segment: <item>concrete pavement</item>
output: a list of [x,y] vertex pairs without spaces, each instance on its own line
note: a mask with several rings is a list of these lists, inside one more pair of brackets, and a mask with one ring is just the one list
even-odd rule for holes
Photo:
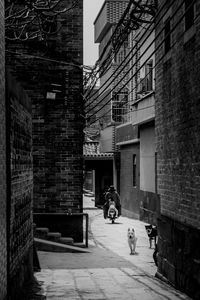
[[[37,297],[41,296],[41,299],[51,299],[55,300],[64,299],[108,300],[106,299],[135,300],[176,300],[181,299],[186,300],[191,299],[155,277],[156,268],[152,257],[153,249],[149,249],[148,239],[144,227],[145,223],[124,217],[120,217],[116,223],[112,224],[108,220],[104,220],[102,210],[98,209],[94,209],[94,202],[92,197],[84,197],[84,206],[90,217],[89,247],[90,253],[55,253],[39,252],[39,257],[42,270],[34,274],[41,285],[42,290],[37,293]],[[136,255],[130,255],[127,240],[127,228],[134,228],[138,239],[136,251]],[[36,299],[40,298],[31,298],[31,300]]]

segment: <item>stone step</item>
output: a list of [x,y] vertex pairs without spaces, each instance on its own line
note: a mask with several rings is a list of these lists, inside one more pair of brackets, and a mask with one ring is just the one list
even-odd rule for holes
[[46,236],[47,239],[51,241],[58,242],[59,242],[61,237],[61,233],[57,232],[48,232]]
[[49,229],[45,227],[36,227],[34,230],[35,236],[39,238],[45,238],[49,232]]
[[59,241],[61,243],[69,245],[73,245],[74,241],[73,238],[67,237],[61,237]]
[[34,240],[36,247],[37,251],[55,252],[62,252],[79,253],[90,253],[92,252],[88,250],[83,248],[76,247],[71,245],[67,245],[51,241],[37,238],[34,238]]
[[37,238],[41,239],[48,240],[55,242],[57,242],[68,245],[73,245],[74,241],[73,238],[69,237],[62,237],[61,233],[57,232],[49,232],[49,229],[45,227],[36,227],[35,223],[34,226],[35,229],[34,232],[34,237]]

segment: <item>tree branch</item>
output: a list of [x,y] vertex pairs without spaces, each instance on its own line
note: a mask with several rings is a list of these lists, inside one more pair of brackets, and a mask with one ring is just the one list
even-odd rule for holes
[[68,12],[77,6],[79,0],[75,0],[67,7],[63,7],[63,0],[7,0],[6,3],[5,15],[5,19],[6,39],[11,40],[18,40],[39,39],[45,40],[50,34],[54,34],[58,32],[57,25],[57,16]]

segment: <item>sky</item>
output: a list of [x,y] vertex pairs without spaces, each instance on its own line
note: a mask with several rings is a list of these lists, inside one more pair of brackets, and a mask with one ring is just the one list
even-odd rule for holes
[[96,61],[98,58],[98,45],[100,44],[95,44],[94,41],[94,24],[93,26],[94,20],[95,20],[98,13],[104,2],[104,0],[83,0],[84,6],[84,65],[94,65]]

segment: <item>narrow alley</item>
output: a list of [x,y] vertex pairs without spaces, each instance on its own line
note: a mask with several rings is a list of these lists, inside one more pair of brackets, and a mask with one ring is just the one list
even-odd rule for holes
[[[72,300],[79,299],[93,300],[97,299],[101,300],[106,299],[148,300],[165,299],[175,300],[182,299],[191,299],[155,277],[156,267],[152,259],[153,249],[149,249],[149,243],[144,227],[145,223],[124,217],[120,217],[115,224],[111,224],[108,220],[104,220],[102,210],[94,207],[93,199],[88,197],[84,197],[85,210],[89,215],[90,224],[89,229],[89,248],[90,253],[57,253],[39,252],[39,256],[41,268],[41,272],[34,273],[43,290],[30,299],[38,299],[39,295],[44,299],[68,299]],[[134,226],[138,240],[136,251],[136,255],[130,255],[127,239],[127,229]]]
[[200,0],[6,0],[0,0],[0,253],[0,300],[185,300],[200,300],[200,47]]

